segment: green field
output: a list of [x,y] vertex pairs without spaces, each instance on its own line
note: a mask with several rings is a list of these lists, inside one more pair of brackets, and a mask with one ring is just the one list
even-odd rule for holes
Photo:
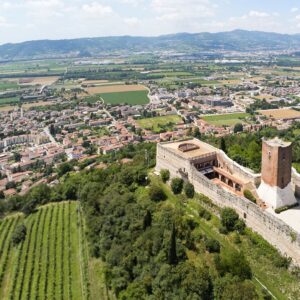
[[17,83],[13,82],[0,82],[0,91],[2,91],[14,89],[14,90],[19,88],[19,85]]
[[10,98],[0,98],[0,106],[3,105],[12,104],[19,103],[19,99],[20,101],[19,97],[12,97]]
[[182,119],[177,115],[170,115],[166,116],[163,116],[151,118],[142,119],[137,121],[138,125],[144,129],[150,130],[154,132],[160,132],[163,127],[168,127],[165,129],[170,130],[172,130],[173,126],[178,123],[182,121]]
[[246,113],[234,113],[234,114],[214,115],[207,116],[203,116],[202,119],[212,125],[217,126],[233,126],[238,123],[245,123],[245,118],[249,117],[250,115]]
[[133,105],[142,105],[147,104],[149,103],[148,92],[149,91],[131,91],[127,92],[123,92],[107,93],[103,93],[99,94],[104,101],[105,103],[110,104],[125,104],[125,103]]
[[[83,222],[79,206],[77,202],[65,202],[58,204],[51,204],[38,209],[36,213],[32,214],[26,218],[21,214],[7,218],[1,221],[0,229],[0,299],[89,299],[88,278],[88,258],[86,241],[83,237]],[[11,237],[14,230],[18,224],[25,224],[27,232],[25,241],[16,246],[12,244]]]

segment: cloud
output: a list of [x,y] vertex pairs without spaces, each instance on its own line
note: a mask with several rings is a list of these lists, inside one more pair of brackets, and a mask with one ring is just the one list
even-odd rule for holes
[[295,7],[291,9],[292,14],[293,13],[298,12],[299,8]]
[[269,17],[270,15],[269,13],[257,11],[250,11],[248,15],[250,17],[257,17],[262,18]]
[[166,21],[175,20],[186,20],[203,18],[215,16],[216,12],[217,5],[213,4],[212,1],[206,0],[152,0],[151,5],[152,9],[157,13],[157,19]]
[[113,11],[112,7],[104,5],[98,2],[93,2],[89,4],[85,4],[82,6],[82,10],[87,14],[99,17],[109,16],[109,15],[113,14],[114,11]]
[[127,25],[132,26],[136,26],[140,24],[140,20],[134,17],[130,18],[125,18],[124,21]]

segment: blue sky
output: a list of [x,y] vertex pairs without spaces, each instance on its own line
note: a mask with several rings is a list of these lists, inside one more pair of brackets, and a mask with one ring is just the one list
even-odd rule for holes
[[215,32],[237,29],[259,30],[286,33],[300,33],[300,0],[294,0],[0,0],[0,44],[12,42],[41,39],[54,39],[119,35],[144,35],[148,36],[181,32],[200,32],[204,31]]

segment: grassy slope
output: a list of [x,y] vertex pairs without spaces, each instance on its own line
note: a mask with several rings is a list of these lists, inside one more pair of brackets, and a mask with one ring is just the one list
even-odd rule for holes
[[149,91],[132,91],[128,92],[122,92],[108,93],[104,93],[98,94],[101,96],[105,103],[112,104],[123,104],[125,103],[134,105],[138,105],[147,104],[149,103],[148,92]]
[[[215,215],[209,222],[199,217],[198,213],[200,206],[201,208],[202,197],[198,195],[193,200],[183,201],[184,197],[180,196],[174,196],[169,187],[161,182],[158,177],[151,177],[151,180],[160,185],[168,196],[168,201],[174,205],[180,207],[200,225],[199,230],[199,234],[204,234],[219,241],[222,246],[228,249],[233,248],[243,251],[252,268],[254,275],[253,282],[257,287],[260,294],[263,287],[258,283],[257,279],[278,299],[300,299],[300,290],[299,279],[288,271],[284,269],[275,267],[272,260],[272,256],[265,254],[271,246],[261,238],[258,238],[259,244],[254,244],[251,237],[256,237],[257,235],[252,233],[250,229],[247,229],[247,234],[239,237],[241,238],[241,243],[239,244],[234,243],[234,234],[226,235],[220,234],[218,229],[220,225],[220,221]],[[206,262],[206,258],[197,257],[194,253],[190,253],[188,257],[196,263],[201,263],[201,260]]]
[[[22,215],[5,218],[0,225],[0,250],[4,249],[3,254],[0,259],[1,271],[4,267],[5,275],[0,282],[0,299],[33,299],[37,297],[41,299],[88,299],[89,293],[88,291],[89,281],[87,273],[87,246],[80,223],[82,225],[82,217],[78,210],[78,202],[65,202],[58,204],[50,204],[39,209],[36,213],[31,215],[26,218]],[[16,225],[22,223],[26,224],[27,230],[26,241],[14,248],[10,241],[12,232]],[[2,263],[7,258],[7,263]],[[9,251],[9,255],[5,255]]]

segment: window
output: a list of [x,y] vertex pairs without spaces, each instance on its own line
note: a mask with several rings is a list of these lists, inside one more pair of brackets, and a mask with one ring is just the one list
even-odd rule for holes
[[270,160],[271,156],[271,151],[269,151],[268,153],[268,157]]

